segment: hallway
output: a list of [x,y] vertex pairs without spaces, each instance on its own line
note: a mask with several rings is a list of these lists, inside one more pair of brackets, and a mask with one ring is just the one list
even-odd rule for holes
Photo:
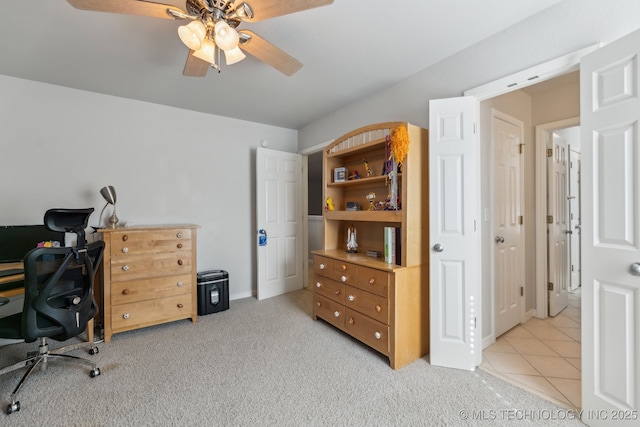
[[580,287],[577,290],[569,294],[569,304],[558,316],[545,319],[534,318],[521,325],[515,327],[498,338],[496,342],[483,350],[483,360],[480,368],[545,398],[566,407],[581,409],[581,312]]

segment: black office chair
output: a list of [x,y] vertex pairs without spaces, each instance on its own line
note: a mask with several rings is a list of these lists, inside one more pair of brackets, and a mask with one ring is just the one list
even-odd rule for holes
[[99,241],[87,244],[85,234],[89,218],[94,208],[86,209],[51,209],[45,213],[44,222],[47,229],[77,234],[76,246],[56,248],[50,247],[35,248],[27,253],[24,260],[25,288],[23,312],[0,319],[0,337],[10,339],[22,339],[26,342],[40,341],[39,350],[28,354],[28,358],[0,370],[0,375],[27,367],[27,370],[11,395],[11,402],[7,407],[7,414],[20,410],[20,403],[16,397],[23,384],[38,365],[45,370],[49,359],[82,363],[91,367],[90,377],[100,376],[100,369],[91,361],[62,353],[88,346],[90,355],[99,352],[93,342],[81,342],[50,351],[47,338],[59,341],[65,341],[86,331],[88,322],[96,316],[98,308],[93,295],[94,277],[101,262],[104,250],[104,241]]

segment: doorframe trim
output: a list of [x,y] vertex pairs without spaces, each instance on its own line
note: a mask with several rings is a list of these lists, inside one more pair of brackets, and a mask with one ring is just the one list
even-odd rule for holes
[[[547,247],[548,242],[546,217],[548,211],[547,191],[536,191],[535,210],[536,231],[535,236],[535,273],[536,317],[543,319],[548,317],[547,300],[547,291],[546,287],[548,262],[547,259]],[[547,189],[547,162],[546,151],[549,140],[548,136],[553,131],[580,125],[580,116],[570,118],[538,125],[535,128],[535,189]]]
[[309,241],[308,236],[309,232],[308,217],[308,195],[309,191],[308,170],[308,156],[314,153],[323,151],[325,147],[336,140],[334,139],[329,140],[329,141],[309,147],[298,152],[302,157],[302,223],[303,247],[303,254],[305,254],[305,261],[303,264],[303,288],[309,288],[309,264],[307,255],[309,252]]
[[[539,64],[527,69],[493,81],[486,84],[469,89],[463,92],[463,96],[473,96],[479,102],[535,84],[560,76],[579,69],[581,57],[601,47],[604,43],[597,43],[558,58]],[[483,349],[495,342],[495,338],[492,327],[489,335],[481,337]],[[479,120],[476,131],[477,141],[480,145],[480,157],[483,151],[481,135],[481,124]],[[480,299],[479,304],[484,304],[482,299],[485,283],[481,283],[481,287],[479,295]],[[480,250],[479,262],[482,269],[485,265],[485,260]],[[478,168],[476,177],[479,183],[482,179],[482,169]],[[481,211],[477,211],[475,217],[482,218]],[[494,302],[490,301],[491,314],[494,309]],[[484,233],[484,227],[480,221],[481,232]],[[538,308],[538,302],[536,298],[536,313]],[[532,79],[533,75],[538,77]]]
[[482,101],[499,96],[503,94],[522,89],[579,69],[581,57],[601,47],[604,43],[598,43],[571,53],[537,65],[532,67],[477,87],[464,91],[464,96],[474,96],[478,101]]

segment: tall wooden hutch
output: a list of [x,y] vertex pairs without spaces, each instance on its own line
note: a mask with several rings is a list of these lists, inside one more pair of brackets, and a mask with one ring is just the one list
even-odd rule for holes
[[[404,122],[388,122],[366,126],[348,133],[326,147],[323,157],[323,199],[330,199],[333,210],[324,209],[324,249],[314,251],[313,302],[313,319],[320,318],[352,336],[388,357],[392,368],[397,369],[427,354],[429,350],[428,190],[428,131]],[[385,170],[385,161],[388,160],[390,135],[400,126],[405,127],[409,137],[408,153],[397,174],[399,209],[384,210],[384,202],[390,192],[390,180]],[[385,227],[393,227],[398,236],[397,245],[398,258],[395,263],[386,263],[384,256]],[[355,230],[357,253],[347,253],[348,230]],[[345,176],[345,181],[334,182],[334,175]],[[337,168],[346,168],[346,174],[335,173]],[[371,252],[380,252],[382,257],[369,256]],[[359,204],[360,210],[353,210]]]

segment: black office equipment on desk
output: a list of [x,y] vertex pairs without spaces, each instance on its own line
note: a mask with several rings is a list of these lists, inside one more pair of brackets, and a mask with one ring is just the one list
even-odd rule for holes
[[65,243],[65,233],[63,232],[49,230],[43,225],[5,225],[0,227],[0,262],[18,262],[23,260],[26,253],[32,249],[36,248],[38,243],[45,241],[59,241],[62,247]]

